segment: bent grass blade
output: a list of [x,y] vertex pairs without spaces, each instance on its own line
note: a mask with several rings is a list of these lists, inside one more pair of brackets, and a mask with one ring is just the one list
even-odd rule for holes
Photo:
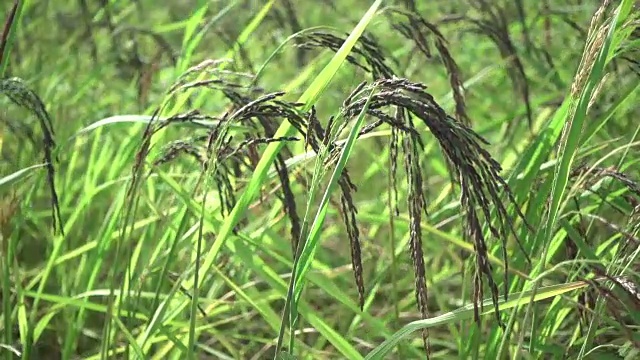
[[[430,319],[420,320],[409,323],[399,330],[390,338],[385,341],[369,353],[364,360],[380,360],[385,358],[399,342],[415,332],[420,330],[467,319],[473,317],[473,303],[458,309]],[[555,297],[568,292],[588,286],[589,284],[583,281],[578,281],[570,283],[550,286],[539,288],[535,295],[533,290],[512,294],[511,300],[506,301],[502,300],[499,303],[499,309],[504,310],[527,304],[531,301],[536,302],[546,299]],[[491,299],[483,300],[483,306],[487,309],[480,315],[488,315],[494,312]]]

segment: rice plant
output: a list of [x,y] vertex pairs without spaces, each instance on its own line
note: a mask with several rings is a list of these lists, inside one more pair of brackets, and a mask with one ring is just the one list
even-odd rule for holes
[[40,6],[17,0],[3,5],[5,20],[0,45],[0,167],[1,355],[6,358],[274,359],[547,358],[636,357],[639,353],[638,251],[640,244],[640,171],[634,155],[638,146],[638,5],[633,1],[496,1],[296,2],[292,1],[168,2],[162,6],[147,1],[47,2]]

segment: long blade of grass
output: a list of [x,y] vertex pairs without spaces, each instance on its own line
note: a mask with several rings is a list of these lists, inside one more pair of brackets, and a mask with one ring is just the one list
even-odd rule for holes
[[[325,191],[320,203],[320,207],[315,217],[307,238],[304,243],[299,259],[294,271],[295,275],[292,279],[295,279],[294,283],[295,301],[299,300],[303,287],[305,275],[308,272],[316,251],[320,237],[320,231],[326,217],[329,201],[334,190],[350,156],[353,151],[358,134],[364,123],[364,119],[369,106],[370,97],[369,97],[350,132],[330,179],[329,184]],[[373,95],[373,89],[370,94]]]
[[[285,311],[283,315],[283,321],[279,339],[276,349],[277,354],[282,344],[282,336],[284,333],[284,321],[289,314],[289,327],[293,330],[297,321],[297,306],[304,287],[304,280],[314,258],[320,238],[320,231],[326,217],[329,200],[341,176],[347,161],[352,152],[359,133],[364,123],[364,119],[369,107],[370,99],[376,89],[372,89],[369,97],[350,132],[330,179],[329,184],[325,191],[321,200],[319,209],[315,216],[307,237],[299,246],[302,245],[301,249],[294,259],[293,274],[290,280],[289,290],[285,306]],[[306,225],[306,220],[302,232],[303,236],[307,232]],[[319,158],[318,161],[322,162],[325,158]],[[317,166],[323,166],[318,162]]]
[[[97,121],[79,130],[68,139],[70,140],[81,135],[87,134],[99,128],[112,125],[125,123],[128,124],[133,124],[138,123],[147,125],[152,122],[156,123],[166,121],[166,118],[160,117],[153,118],[151,115],[138,115],[132,114],[130,115],[115,115]],[[220,121],[193,120],[185,123],[179,123],[179,125],[192,126],[204,128],[217,126]],[[248,127],[236,124],[229,124],[230,129],[239,130],[246,130]]]
[[3,186],[11,183],[24,177],[29,175],[33,170],[47,166],[47,164],[36,164],[23,169],[21,169],[13,173],[8,175],[1,178],[0,179],[0,186]]
[[[387,356],[399,342],[414,332],[424,329],[468,319],[473,316],[473,304],[469,304],[456,310],[433,318],[411,322],[398,331],[390,338],[385,341],[366,355],[365,360],[374,360],[385,359]],[[499,303],[499,309],[503,310],[527,304],[530,300],[536,302],[561,295],[568,292],[588,286],[588,283],[582,281],[572,282],[572,283],[548,286],[540,289],[535,296],[533,290],[517,293],[510,300],[506,301],[503,298]],[[484,307],[486,310],[480,314],[484,315],[492,314],[495,310],[492,306],[491,298],[484,301]]]

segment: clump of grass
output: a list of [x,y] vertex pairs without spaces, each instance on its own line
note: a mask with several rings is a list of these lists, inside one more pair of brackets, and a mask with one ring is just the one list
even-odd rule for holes
[[[424,148],[414,122],[419,119],[428,127],[431,133],[437,140],[444,155],[452,165],[455,176],[461,187],[461,205],[464,210],[466,235],[474,244],[476,255],[476,275],[474,279],[474,302],[478,307],[483,296],[483,285],[482,276],[486,276],[496,307],[499,292],[493,278],[491,266],[488,260],[486,240],[482,227],[493,219],[498,223],[489,226],[491,236],[502,239],[504,248],[506,239],[511,232],[515,235],[512,219],[508,216],[504,200],[500,194],[504,194],[508,202],[515,203],[509,188],[500,176],[501,166],[481,147],[487,142],[465,125],[457,121],[445,112],[426,91],[426,85],[403,79],[383,79],[372,84],[378,91],[371,96],[368,114],[377,120],[368,130],[387,122],[402,134],[394,139],[402,140],[401,144],[391,146],[402,150],[404,154],[404,165],[410,190],[408,203],[411,226],[411,251],[416,279],[416,295],[422,316],[427,317],[427,295],[422,248],[422,237],[420,227],[422,213],[426,213],[427,202],[425,197],[422,177],[424,172],[418,160],[419,154]],[[344,112],[352,117],[363,109],[366,99],[362,97],[346,105]],[[384,109],[396,109],[396,116],[392,117]],[[504,253],[505,268],[509,268],[506,253]],[[479,309],[475,308],[475,317],[479,322]],[[490,215],[491,211],[496,211],[495,218]],[[524,220],[523,215],[518,210],[517,214]]]
[[[575,167],[569,176],[580,188],[584,193],[593,193],[605,203],[615,209],[615,213],[606,218],[600,215],[585,211],[578,211],[579,220],[576,235],[586,239],[584,226],[579,226],[588,221],[596,227],[599,225],[603,226],[605,231],[613,234],[622,240],[618,250],[618,259],[614,261],[622,266],[624,262],[633,261],[633,253],[640,245],[640,239],[635,235],[638,231],[638,224],[637,213],[640,202],[640,184],[629,175],[613,167],[589,166],[584,163]],[[599,282],[592,281],[592,287],[580,294],[578,301],[580,305],[579,314],[585,328],[592,319],[591,313],[595,310],[598,295],[607,300],[606,308],[622,327],[630,341],[636,341],[630,335],[631,329],[626,324],[622,317],[623,310],[630,301],[636,308],[640,307],[640,300],[637,282],[627,275],[609,275],[607,270],[599,264],[589,264],[588,268],[598,276],[607,278],[614,288],[621,289],[627,297],[626,302],[610,288]],[[630,214],[625,214],[621,208],[607,200],[607,196],[598,184],[607,179],[611,179],[616,183],[621,185],[629,192],[621,194],[620,198],[626,202],[632,210]],[[579,250],[589,250],[577,239],[568,238],[566,245],[569,259],[577,259]],[[612,218],[622,215],[628,219],[624,225]],[[591,259],[596,259],[593,255],[586,255]],[[579,202],[577,193],[575,203]],[[586,275],[587,271],[581,271]],[[588,244],[592,246],[598,244]]]
[[[55,233],[58,229],[63,235],[64,232],[59,203],[58,195],[55,184],[54,150],[56,145],[54,139],[54,129],[49,115],[44,104],[38,95],[32,90],[27,85],[22,79],[15,77],[6,79],[0,79],[0,93],[6,96],[16,105],[31,112],[38,120],[42,134],[42,138],[40,143],[43,147],[43,159],[46,165],[47,177],[51,200],[52,216],[52,226]],[[9,59],[5,55],[5,51],[8,51],[8,45],[10,38],[10,33],[14,24],[20,4],[17,0],[7,15],[0,40],[0,77],[4,74]],[[35,135],[30,131],[30,127],[22,124],[12,124],[10,122],[7,124],[10,129],[27,129],[26,135],[36,144]]]
[[[334,159],[341,148],[334,137],[345,129],[350,120],[362,113],[374,120],[363,126],[358,136],[362,136],[384,125],[390,126],[395,134],[391,146],[394,150],[393,167],[403,163],[409,188],[408,206],[410,221],[410,252],[414,267],[416,300],[422,317],[427,319],[429,312],[421,225],[422,213],[426,215],[427,201],[424,191],[423,169],[418,159],[425,146],[415,122],[419,120],[427,127],[438,142],[461,188],[461,204],[466,215],[463,226],[476,251],[476,273],[474,284],[475,319],[479,322],[479,314],[484,292],[483,277],[488,283],[497,312],[499,291],[493,278],[483,226],[492,219],[496,222],[489,226],[491,236],[502,239],[504,247],[508,235],[516,232],[506,210],[508,202],[515,204],[507,184],[500,176],[501,167],[482,146],[487,142],[463,123],[448,115],[427,91],[427,85],[394,77],[372,40],[365,39],[354,53],[362,56],[371,67],[366,68],[353,57],[348,58],[350,62],[383,77],[370,83],[363,83],[345,98],[339,117],[341,122],[330,119],[327,128],[323,128],[314,108],[307,112],[300,112],[299,105],[282,100],[283,92],[270,93],[252,98],[246,95],[255,91],[240,92],[241,86],[230,84],[220,78],[191,82],[182,80],[170,90],[169,94],[195,87],[214,87],[222,91],[231,102],[231,108],[219,117],[203,115],[195,109],[169,118],[148,128],[142,140],[142,144],[150,144],[152,135],[172,124],[200,120],[216,120],[217,124],[200,135],[168,143],[153,162],[156,166],[167,163],[184,154],[194,158],[205,170],[210,158],[214,158],[217,166],[212,175],[218,188],[223,215],[236,205],[234,180],[252,170],[249,149],[255,145],[281,141],[299,141],[298,137],[273,137],[274,129],[271,125],[285,119],[295,127],[301,138],[318,154],[327,149],[330,159]],[[356,219],[357,209],[352,196],[356,188],[346,168],[341,174],[338,183],[341,191],[340,204],[350,244],[352,264],[360,307],[364,307],[365,283],[363,276],[361,240]],[[292,250],[296,251],[301,231],[284,159],[280,158],[277,164],[283,203],[291,222]],[[314,32],[301,46],[326,46],[331,48],[341,40],[325,32]],[[226,132],[230,124],[243,125],[252,130],[244,133],[244,139],[238,142]],[[208,61],[189,70],[189,76],[205,71],[218,62]],[[141,165],[145,152],[139,152],[137,167]],[[400,163],[398,149],[402,151],[403,159]],[[426,332],[423,340],[428,350]],[[508,269],[508,259],[504,256],[505,266]],[[211,148],[214,139],[218,145]]]
[[[519,93],[526,108],[526,115],[529,127],[533,125],[533,112],[530,97],[529,81],[522,62],[513,42],[508,28],[509,24],[505,11],[502,5],[484,0],[474,0],[469,3],[485,17],[481,18],[466,17],[466,20],[475,25],[477,31],[491,39],[497,46],[502,57],[508,64],[507,71],[516,91]],[[526,27],[523,27],[523,31],[526,31]]]
[[[389,64],[382,48],[372,36],[363,34],[346,58],[348,62],[373,76],[375,81],[363,83],[345,98],[338,117],[330,119],[326,128],[322,126],[314,107],[305,112],[301,110],[300,105],[282,100],[284,92],[261,94],[261,89],[249,88],[225,80],[232,73],[215,71],[218,61],[206,61],[188,70],[168,92],[170,96],[187,89],[206,88],[221,91],[230,102],[230,108],[220,116],[207,116],[194,109],[149,126],[144,135],[136,166],[141,168],[143,159],[147,156],[153,135],[173,123],[201,120],[217,121],[217,125],[199,135],[169,143],[153,162],[157,166],[171,161],[183,154],[193,157],[204,168],[213,157],[217,165],[212,175],[217,185],[223,216],[236,205],[234,180],[252,171],[250,148],[258,144],[297,141],[297,137],[274,137],[276,124],[285,119],[290,122],[307,145],[318,154],[327,151],[327,167],[342,149],[336,137],[345,130],[351,120],[362,114],[373,121],[364,124],[357,136],[361,136],[387,125],[393,130],[391,146],[394,192],[397,181],[395,171],[400,163],[404,166],[409,192],[407,200],[410,222],[410,252],[414,267],[416,301],[422,318],[428,318],[428,295],[421,225],[422,217],[427,215],[427,200],[423,176],[425,172],[419,160],[421,152],[425,150],[421,132],[415,121],[420,121],[436,139],[451,170],[452,178],[461,188],[460,202],[465,215],[463,226],[466,236],[474,245],[476,257],[476,274],[474,278],[474,319],[479,322],[484,294],[484,280],[488,283],[499,323],[498,299],[499,293],[488,258],[488,249],[484,226],[488,224],[489,236],[502,239],[504,267],[508,270],[506,239],[512,234],[517,236],[506,208],[516,204],[507,184],[500,176],[501,167],[483,147],[487,142],[469,127],[470,120],[465,110],[461,73],[447,48],[444,38],[437,28],[414,13],[395,10],[392,24],[406,37],[413,39],[424,55],[431,57],[427,37],[431,35],[449,76],[456,104],[456,117],[449,116],[427,91],[427,85],[397,77]],[[340,204],[351,250],[352,267],[361,310],[364,305],[365,294],[360,233],[356,219],[357,208],[351,194],[357,190],[348,171],[343,168],[337,183],[341,191]],[[299,255],[299,239],[305,234],[296,207],[283,155],[277,154],[276,163],[284,208],[291,221],[292,250],[295,255]],[[303,49],[326,48],[337,52],[346,39],[325,31],[316,30],[300,33],[297,47]],[[243,133],[243,140],[237,141],[226,132],[230,124],[244,125],[250,130]],[[188,81],[204,73],[213,75],[211,79]],[[426,330],[423,335],[425,350],[429,351]],[[405,18],[409,25],[399,20],[398,16]],[[517,209],[517,216],[524,220],[522,213]],[[505,270],[505,286],[509,283]],[[163,112],[159,107],[155,116]]]
[[[45,156],[50,193],[63,183],[65,195],[78,190],[92,217],[108,216],[95,229],[83,222],[84,209],[64,195],[61,199],[70,235],[49,245],[44,270],[31,269],[13,257],[24,232],[36,231],[39,217],[24,221],[13,214],[14,205],[0,205],[0,227],[3,237],[2,278],[4,327],[2,349],[12,351],[18,335],[27,355],[47,340],[57,348],[64,337],[63,354],[95,352],[99,342],[103,356],[195,357],[227,351],[232,357],[261,356],[274,346],[273,333],[281,331],[275,351],[281,349],[287,319],[291,331],[289,349],[301,342],[301,357],[328,357],[331,345],[346,358],[358,358],[382,338],[386,340],[366,357],[381,359],[407,334],[422,329],[423,349],[466,357],[514,355],[524,351],[544,357],[558,354],[557,343],[568,346],[566,355],[579,346],[583,356],[597,335],[599,343],[627,341],[620,353],[638,346],[632,330],[638,319],[637,252],[640,211],[635,170],[628,166],[573,167],[572,158],[581,151],[582,123],[593,125],[588,136],[614,137],[603,126],[625,104],[608,109],[608,86],[631,82],[612,73],[607,84],[591,74],[600,60],[623,55],[633,60],[634,38],[608,53],[601,52],[603,35],[613,24],[582,32],[589,38],[584,60],[565,105],[534,137],[530,146],[522,138],[503,154],[491,155],[488,149],[496,128],[506,125],[525,131],[526,124],[502,119],[512,117],[499,94],[479,94],[467,108],[465,89],[493,76],[481,66],[494,66],[500,59],[478,59],[478,51],[461,47],[454,61],[448,35],[446,24],[426,21],[417,1],[405,0],[402,8],[385,7],[386,22],[400,42],[387,48],[391,36],[377,37],[376,28],[365,32],[360,24],[351,35],[331,30],[301,29],[316,20],[292,1],[268,2],[236,42],[231,36],[240,32],[235,26],[221,26],[206,53],[195,53],[196,45],[220,15],[207,22],[213,8],[204,2],[192,19],[146,28],[124,24],[132,11],[145,18],[142,1],[130,7],[105,3],[95,15],[85,1],[79,1],[82,21],[77,38],[90,45],[89,54],[102,71],[118,75],[101,91],[140,97],[138,107],[162,96],[141,138],[133,126],[125,138],[100,129],[109,119],[88,126],[101,134],[92,142],[88,137],[73,145],[74,152],[88,144],[92,150],[86,158],[73,152],[66,181],[52,184],[55,153],[52,123],[42,101],[25,82],[7,83],[18,104],[33,111],[52,144]],[[497,46],[528,117],[545,120],[537,87],[550,88],[529,76],[530,50],[541,51],[556,73],[572,64],[555,65],[555,48],[535,49],[535,4],[477,1],[472,24]],[[267,12],[295,39],[294,58],[276,66],[298,65],[298,78],[286,85],[277,70],[253,72],[253,64],[273,37],[246,40]],[[321,106],[316,103],[345,57],[354,75],[367,77],[352,92],[327,95]],[[371,274],[367,267],[372,249],[382,248],[376,239],[385,238],[384,217],[389,213],[392,261],[399,250],[408,253],[410,272],[387,266],[388,249],[382,249]],[[329,49],[337,54],[296,103],[289,98],[322,60],[307,62],[316,51]],[[432,282],[457,273],[463,260],[450,251],[453,245],[474,256],[475,271],[468,283]],[[448,78],[411,77],[397,55],[408,51],[418,66],[443,66]],[[505,332],[497,326],[467,327],[465,322],[494,312],[498,326],[504,309],[514,309]],[[120,96],[112,105],[107,95],[94,108],[78,110],[80,120],[105,111],[129,109]],[[126,200],[115,198],[109,186],[129,180],[119,177],[132,158],[135,164]],[[535,316],[531,328],[517,308],[553,298],[544,316]],[[8,129],[40,146],[39,129],[9,121]],[[392,320],[400,321],[415,300],[420,319],[393,335]],[[469,282],[474,303],[446,313],[460,286],[464,294]],[[547,158],[566,123],[556,174],[549,174]],[[379,139],[390,134],[388,142],[380,141],[388,159],[360,150],[370,136]],[[242,60],[231,63],[209,59],[187,70],[193,58],[218,57],[217,50],[225,45],[232,49],[225,56]],[[152,94],[156,80],[165,81],[172,71],[185,73],[163,94]],[[66,114],[64,91],[57,91],[47,110],[52,114]],[[337,280],[343,255],[353,276],[345,292]],[[507,162],[521,158],[508,186],[502,178],[501,158]],[[513,12],[520,23],[526,54],[520,54],[513,33]],[[293,153],[311,148],[304,158],[317,158],[315,169],[302,168]],[[307,280],[324,290],[309,301],[299,297]],[[371,192],[367,181],[378,182],[389,169],[387,193]],[[181,55],[174,54],[171,32],[185,30]],[[329,261],[314,258],[320,241],[332,245]],[[358,201],[357,196],[390,198],[387,208]],[[149,37],[158,51],[154,59],[145,58],[142,37]],[[420,345],[397,348],[401,358],[419,356]],[[338,224],[325,224],[326,204],[337,210]],[[438,97],[440,83],[450,90],[455,108]],[[158,70],[157,60],[167,53],[176,69]],[[391,274],[392,300],[380,296],[386,276]],[[543,278],[549,281],[560,268],[562,283],[536,288]],[[524,256],[506,253],[506,242],[514,239]],[[548,261],[563,244],[568,252],[556,265]],[[545,20],[559,17],[547,0],[543,3]],[[333,272],[306,273],[314,260]],[[6,231],[8,216],[28,230]],[[536,267],[530,277],[522,269],[530,254]],[[133,76],[140,78],[129,90],[115,88]],[[393,242],[406,227],[406,250]],[[342,225],[345,235],[332,244],[331,233]],[[281,298],[287,299],[280,329],[277,324]],[[523,332],[519,345],[510,342],[513,328]],[[573,325],[575,308],[582,312],[582,328]],[[520,280],[536,282],[533,290],[519,289]],[[299,330],[298,310],[311,325]],[[23,316],[31,298],[36,300],[30,317]],[[60,224],[60,205],[54,204],[54,223]],[[282,276],[293,267],[289,291]],[[485,120],[478,99],[491,107]],[[102,340],[90,337],[104,323]],[[514,200],[527,206],[527,221]],[[574,185],[567,202],[565,180]],[[367,24],[381,2],[377,1],[368,14]],[[474,335],[489,330],[487,342]],[[548,22],[544,36],[556,35]],[[562,74],[556,78],[556,85],[572,75]],[[147,181],[154,187],[146,194],[142,185]],[[121,224],[114,218],[118,212],[126,214]],[[64,269],[78,269],[74,280]],[[324,187],[320,210],[313,212]],[[452,333],[439,337],[443,324]],[[493,266],[506,277],[495,279]],[[454,3],[448,6],[454,12],[463,8]],[[560,21],[573,21],[568,11]],[[265,201],[281,201],[269,209]],[[415,288],[407,295],[402,293],[405,286]],[[541,231],[531,234],[529,222]],[[112,275],[103,287],[104,272]],[[444,17],[465,20],[463,14]],[[367,336],[354,333],[362,326]],[[622,32],[632,31],[628,20]],[[349,328],[341,326],[353,315]],[[254,312],[266,321],[254,321]]]
[[[193,89],[207,89],[220,91],[230,102],[229,109],[220,116],[206,115],[195,109],[149,125],[142,139],[142,144],[150,144],[152,137],[161,130],[173,125],[188,122],[201,124],[205,121],[216,124],[207,126],[189,138],[177,140],[166,144],[152,164],[156,166],[168,163],[183,155],[187,155],[197,161],[205,173],[212,161],[216,163],[216,170],[212,172],[220,200],[222,215],[227,215],[236,204],[236,180],[252,170],[256,162],[256,147],[264,143],[297,141],[296,136],[274,137],[275,130],[273,124],[283,119],[299,117],[296,109],[300,105],[282,100],[283,92],[263,94],[255,98],[249,96],[263,93],[261,89],[229,81],[235,77],[246,77],[246,74],[215,70],[222,62],[207,60],[189,69],[168,91],[169,96]],[[283,156],[278,156],[277,166],[282,192],[282,202],[292,222],[292,239],[298,239],[300,222],[289,180],[289,176]],[[247,131],[242,132],[240,140],[229,134],[229,124],[243,125]],[[150,149],[142,147],[137,157],[136,168],[140,168]],[[203,73],[211,73],[214,77],[210,79],[189,81]]]
[[[420,133],[414,125],[414,119],[421,119],[438,141],[447,161],[451,166],[453,178],[461,184],[462,192],[461,202],[467,214],[465,225],[469,239],[473,242],[477,253],[474,286],[475,319],[479,321],[480,304],[483,297],[483,275],[488,280],[496,310],[499,291],[492,276],[482,224],[492,218],[489,214],[497,208],[496,224],[489,227],[491,235],[503,239],[503,247],[508,235],[515,232],[506,210],[507,205],[499,194],[505,194],[509,202],[515,203],[508,187],[499,175],[501,168],[482,147],[487,141],[476,135],[467,125],[471,122],[465,110],[461,75],[446,46],[446,42],[436,27],[414,13],[395,11],[394,13],[405,17],[412,26],[392,18],[393,25],[405,36],[414,40],[425,56],[431,56],[426,37],[433,33],[435,45],[449,74],[456,104],[456,118],[449,116],[426,91],[426,85],[395,77],[394,71],[387,63],[384,52],[374,38],[365,34],[360,38],[346,59],[351,64],[371,74],[376,81],[369,85],[363,83],[345,99],[340,115],[346,119],[353,119],[364,110],[365,103],[371,102],[365,113],[376,120],[372,123],[364,125],[358,136],[367,134],[385,123],[392,128],[392,167],[394,174],[397,167],[398,149],[402,149],[404,156],[404,165],[410,190],[408,202],[411,221],[411,233],[410,252],[414,263],[416,298],[422,318],[428,317],[426,282],[421,230],[420,225],[422,213],[426,213],[427,204],[422,176],[423,170],[417,158],[424,147]],[[355,218],[356,208],[349,193],[356,190],[345,168],[339,180],[343,218],[350,241],[352,263],[361,309],[364,303],[364,283],[362,271],[360,241]],[[313,108],[308,115],[287,117],[316,153],[321,153],[321,143],[328,147],[330,152],[338,151],[336,145],[331,143],[329,133],[339,133],[347,125],[344,121],[339,130],[332,131],[335,124],[331,118],[327,130],[322,128]],[[337,51],[345,39],[324,31],[318,30],[300,33],[298,47],[305,49],[324,48]],[[506,269],[508,267],[505,248],[503,252]],[[377,90],[370,97],[362,95]],[[427,333],[423,338],[428,349]],[[519,209],[516,214],[524,219]],[[505,271],[505,287],[508,282]],[[393,182],[398,183],[394,175]]]

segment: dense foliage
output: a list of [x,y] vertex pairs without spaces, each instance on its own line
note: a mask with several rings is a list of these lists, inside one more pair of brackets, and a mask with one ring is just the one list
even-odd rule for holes
[[640,168],[638,157],[640,65],[640,7],[633,1],[371,1],[173,1],[27,2],[18,0],[1,4],[6,19],[0,42],[0,303],[0,354],[8,359],[145,358],[153,359],[382,358],[634,358],[640,355],[640,293]]

